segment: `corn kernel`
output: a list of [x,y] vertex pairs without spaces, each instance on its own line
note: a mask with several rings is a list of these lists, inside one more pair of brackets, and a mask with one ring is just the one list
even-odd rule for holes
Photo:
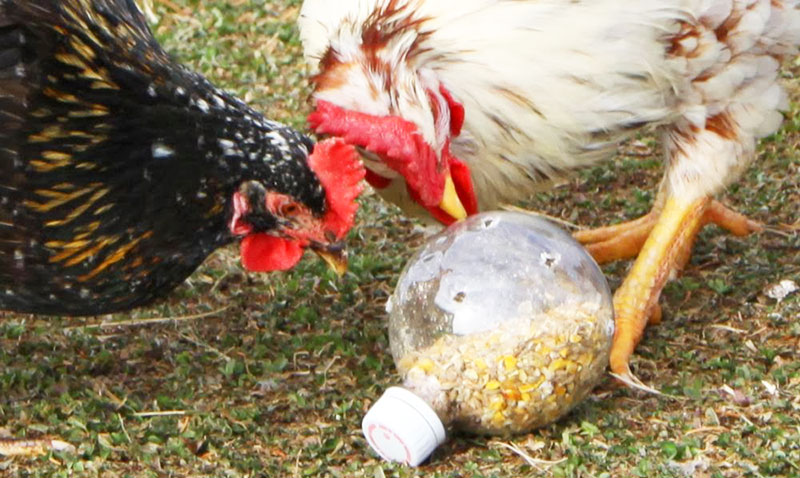
[[520,392],[525,393],[529,392],[536,389],[540,383],[544,380],[544,377],[540,377],[540,378],[536,383],[530,384],[525,384],[520,386],[519,389]]
[[485,370],[487,369],[487,365],[483,359],[479,357],[474,360],[474,363],[479,370]]
[[499,389],[501,384],[497,381],[495,380],[491,380],[485,385],[485,389],[488,390],[495,390]]
[[517,360],[515,357],[508,355],[502,358],[502,360],[505,370],[510,371],[514,370],[516,368]]
[[574,362],[570,361],[567,366],[566,369],[567,373],[572,374],[574,374],[577,370],[579,365]]
[[498,424],[503,424],[501,423],[505,421],[505,416],[500,412],[496,412],[493,417],[493,421]]
[[512,400],[516,401],[520,399],[521,397],[520,393],[518,390],[511,388],[507,388],[502,391],[503,396],[508,400]]
[[490,403],[489,408],[494,411],[498,411],[502,410],[506,408],[506,404],[504,399],[497,397],[491,402]]
[[548,369],[551,371],[555,371],[566,368],[571,362],[569,360],[561,359],[556,359],[549,365]]
[[423,358],[417,362],[416,367],[417,367],[426,372],[430,372],[434,367],[434,364],[432,360],[427,358]]
[[526,402],[530,401],[531,399],[531,395],[528,393],[521,393],[521,398],[520,396],[521,401]]
[[566,358],[568,356],[569,352],[570,351],[566,348],[562,348],[559,352],[559,353],[562,358]]

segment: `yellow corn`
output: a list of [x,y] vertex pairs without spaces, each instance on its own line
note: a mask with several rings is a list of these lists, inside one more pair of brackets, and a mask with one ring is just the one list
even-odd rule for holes
[[427,358],[422,358],[424,359],[420,359],[415,366],[426,372],[430,372],[434,367],[434,362],[431,360]]
[[567,373],[572,374],[576,373],[578,369],[578,364],[574,362],[570,361],[567,366],[566,369]]
[[511,371],[515,369],[516,367],[517,359],[513,356],[508,355],[504,357],[503,356],[502,362],[504,367],[506,371]]
[[548,369],[551,371],[555,371],[566,368],[571,362],[571,361],[563,359],[560,358],[555,360],[549,365]]
[[507,388],[502,391],[503,396],[507,399],[516,401],[520,399],[521,397],[520,393],[518,390],[511,388]]
[[489,407],[491,410],[498,411],[502,410],[506,408],[506,404],[504,400],[502,398],[498,397],[491,402],[490,403]]
[[496,390],[500,388],[501,383],[495,380],[494,380],[487,382],[484,389],[489,390]]
[[525,384],[520,386],[519,389],[520,392],[525,393],[529,392],[537,388],[538,386],[544,378],[545,377],[540,377],[539,381],[533,384]]
[[493,417],[493,421],[497,424],[502,424],[505,420],[505,416],[500,412],[496,412]]

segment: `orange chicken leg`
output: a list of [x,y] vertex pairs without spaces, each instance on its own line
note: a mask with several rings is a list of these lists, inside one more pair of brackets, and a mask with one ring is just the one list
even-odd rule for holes
[[658,201],[650,213],[636,220],[619,225],[581,232],[574,235],[580,242],[584,243],[599,263],[638,256],[631,270],[623,283],[615,293],[614,306],[616,317],[616,330],[611,353],[610,366],[613,373],[626,383],[641,387],[640,382],[630,373],[629,360],[648,323],[659,323],[661,315],[658,300],[662,289],[670,276],[681,269],[689,259],[692,245],[699,230],[708,223],[714,223],[736,235],[744,235],[761,229],[759,224],[729,209],[717,201],[706,198],[691,202],[672,197]]

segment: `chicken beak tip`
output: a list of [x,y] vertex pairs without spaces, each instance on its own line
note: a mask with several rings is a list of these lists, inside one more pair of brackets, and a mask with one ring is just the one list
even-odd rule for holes
[[336,273],[338,277],[344,276],[348,269],[347,251],[342,248],[337,250],[330,248],[320,248],[318,249],[313,249],[316,254]]
[[458,196],[454,182],[451,175],[449,173],[446,177],[443,195],[439,207],[443,211],[457,220],[461,220],[467,217],[467,212]]

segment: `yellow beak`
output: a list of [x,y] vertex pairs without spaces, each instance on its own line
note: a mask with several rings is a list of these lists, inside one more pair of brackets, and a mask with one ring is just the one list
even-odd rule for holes
[[467,217],[467,213],[457,194],[454,183],[450,174],[448,173],[446,177],[444,191],[441,203],[439,204],[439,208],[457,220],[463,219]]
[[312,250],[327,263],[330,268],[341,278],[347,271],[348,267],[347,253],[343,246],[339,244],[334,244],[327,247],[314,247],[312,244]]

